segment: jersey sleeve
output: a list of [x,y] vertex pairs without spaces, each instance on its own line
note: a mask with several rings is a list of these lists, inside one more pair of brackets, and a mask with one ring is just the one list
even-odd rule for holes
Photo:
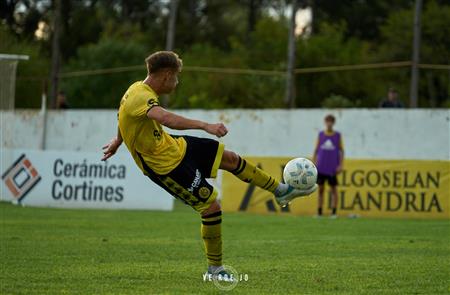
[[156,98],[149,98],[148,102],[147,100],[147,104],[148,110],[147,111],[156,106],[157,106],[161,105],[159,104],[159,100]]
[[135,111],[135,115],[139,117],[144,116],[146,116],[148,111],[152,108],[160,105],[159,102],[158,98],[154,97],[140,97],[137,101],[135,107],[134,106]]

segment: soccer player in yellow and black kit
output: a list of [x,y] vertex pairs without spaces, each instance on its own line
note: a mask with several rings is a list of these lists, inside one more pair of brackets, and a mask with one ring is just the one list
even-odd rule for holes
[[162,125],[176,130],[200,129],[218,137],[224,136],[229,132],[223,123],[210,124],[202,121],[188,119],[170,112],[159,105],[158,97],[162,94],[168,94],[176,88],[178,81],[177,77],[182,68],[182,61],[175,52],[161,51],[150,55],[146,60],[148,74],[144,81],[135,82],[130,86],[121,99],[118,117],[118,134],[104,148],[103,161],[115,154],[120,145],[124,142],[139,168],[153,181],[175,197],[183,201],[201,215],[201,235],[204,243],[208,265],[208,274],[225,274],[222,265],[222,249],[221,226],[222,216],[221,207],[217,199],[217,190],[205,180],[216,177],[218,169],[229,171],[241,180],[255,185],[273,193],[279,206],[285,206],[294,198],[308,195],[316,190],[317,186],[305,191],[299,190],[280,182],[233,152],[224,149],[224,145],[215,140],[188,136],[173,136],[164,131]]

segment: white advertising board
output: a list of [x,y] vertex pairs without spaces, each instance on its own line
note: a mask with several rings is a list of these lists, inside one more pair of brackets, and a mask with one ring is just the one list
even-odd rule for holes
[[101,153],[64,151],[49,151],[14,149],[1,149],[1,157],[0,170],[2,175],[0,200],[10,201],[24,205],[52,207],[75,208],[141,209],[164,210],[173,210],[173,197],[155,184],[140,171],[129,154],[120,152],[106,162],[100,161]]

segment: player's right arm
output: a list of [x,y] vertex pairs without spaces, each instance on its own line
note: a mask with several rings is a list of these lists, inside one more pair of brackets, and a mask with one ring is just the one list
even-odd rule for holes
[[119,128],[118,127],[117,136],[112,139],[109,143],[102,147],[104,155],[101,160],[104,161],[106,160],[115,154],[122,143],[123,141],[122,136]]
[[313,156],[313,163],[317,164],[317,157],[319,146],[319,136],[317,139],[315,148]]
[[169,128],[178,130],[197,129],[203,130],[209,133],[218,137],[224,136],[229,132],[223,123],[209,124],[209,123],[198,120],[189,119],[166,110],[160,106],[154,106],[148,110],[147,115],[148,118],[154,120],[163,125]]

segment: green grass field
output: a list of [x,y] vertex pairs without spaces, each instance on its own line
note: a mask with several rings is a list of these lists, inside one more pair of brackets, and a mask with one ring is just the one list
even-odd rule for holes
[[[221,293],[213,283],[201,280],[206,264],[199,232],[199,218],[191,209],[177,204],[175,212],[75,210],[19,207],[0,202],[1,226],[0,241],[1,245],[0,294],[86,294]],[[225,213],[223,229],[225,264],[232,266],[240,273],[248,275],[249,280],[240,282],[231,293],[255,294],[448,294],[450,290],[450,221],[359,219],[318,220],[308,217],[281,216],[271,215],[263,216]]]

